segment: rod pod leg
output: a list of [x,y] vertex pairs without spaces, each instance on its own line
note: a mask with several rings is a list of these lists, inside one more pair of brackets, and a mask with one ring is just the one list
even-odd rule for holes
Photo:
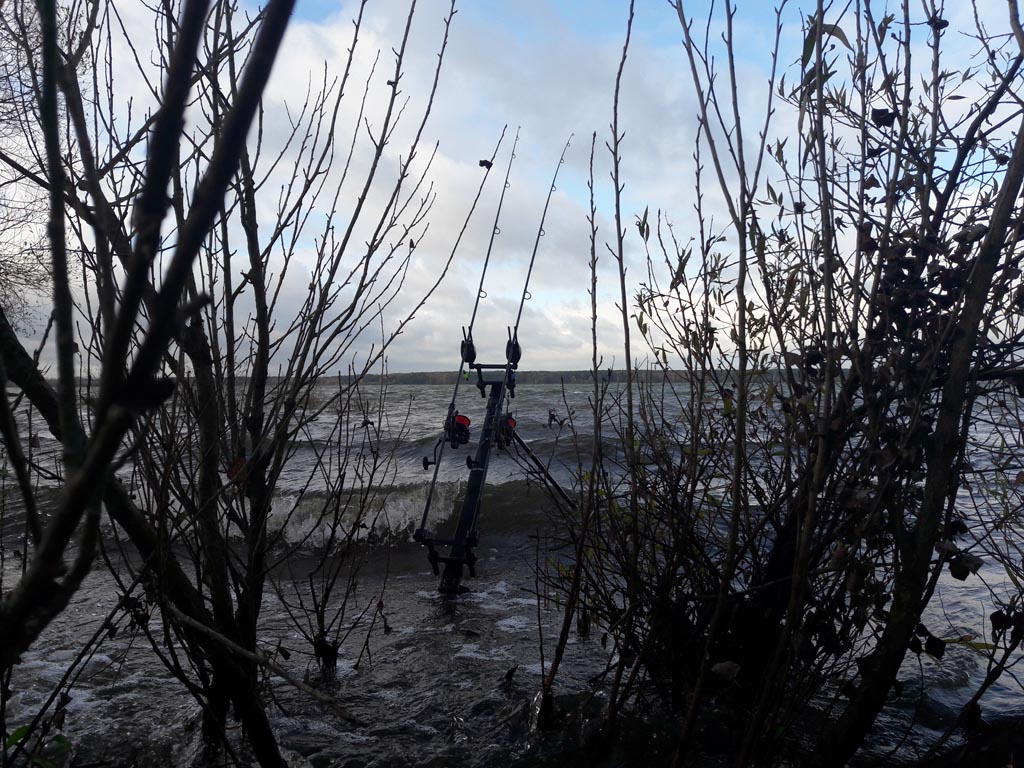
[[506,388],[506,381],[504,376],[501,381],[486,382],[490,389],[487,402],[486,414],[469,479],[458,523],[449,555],[441,559],[444,563],[444,570],[437,590],[443,594],[456,595],[468,591],[461,583],[463,575],[463,565],[467,566],[470,577],[475,575],[476,556],[473,550],[476,544],[477,521],[480,513],[482,491],[486,478],[491,449],[498,426],[500,407]]

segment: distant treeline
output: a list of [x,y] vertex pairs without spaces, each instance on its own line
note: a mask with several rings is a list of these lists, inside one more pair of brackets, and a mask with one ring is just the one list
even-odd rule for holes
[[[518,384],[549,384],[590,382],[592,374],[590,370],[580,370],[576,371],[517,371],[516,378]],[[429,371],[400,373],[392,372],[385,374],[388,383],[399,385],[441,385],[453,383],[457,375],[457,371]],[[382,377],[379,373],[366,376],[367,383],[379,383]],[[613,371],[612,381],[624,381],[624,372]]]
[[[522,371],[517,371],[516,380],[519,385],[542,384],[573,384],[588,383],[592,381],[592,372],[588,370],[560,371]],[[455,371],[416,372],[402,373],[390,372],[385,375],[388,383],[398,385],[440,385],[452,383],[457,375]],[[648,371],[637,374],[641,379],[650,380],[667,376],[677,381],[683,381],[687,378],[684,373],[674,372],[669,374],[659,371]],[[625,371],[621,370],[601,371],[602,380],[614,383],[625,382]],[[380,374],[371,374],[364,379],[368,383],[379,383],[382,377]],[[759,372],[749,372],[754,376]]]
[[[426,371],[422,372],[390,372],[386,374],[368,374],[362,378],[365,384],[379,384],[382,378],[395,385],[444,385],[454,383],[457,371]],[[588,370],[560,371],[529,371],[519,370],[516,375],[517,384],[579,384],[592,382],[592,372]],[[689,378],[685,372],[667,372],[655,370],[634,371],[634,380],[648,383],[665,379],[670,379],[676,382],[684,382]],[[622,384],[625,380],[625,371],[618,370],[601,370],[602,381]],[[781,371],[771,370],[748,370],[747,374],[751,382],[766,376],[777,379],[782,377]],[[14,383],[8,383],[9,393],[14,397],[20,391]],[[268,385],[273,386],[280,382],[278,377],[268,376]],[[337,377],[323,376],[320,381],[326,382],[337,381]],[[246,377],[238,375],[237,380],[240,386],[247,381]],[[54,378],[46,378],[52,387],[56,387],[58,381]],[[79,385],[84,386],[87,380],[79,380]],[[733,376],[723,371],[721,376]],[[99,381],[93,380],[92,385],[97,386]],[[342,376],[342,380],[347,380],[348,376]]]

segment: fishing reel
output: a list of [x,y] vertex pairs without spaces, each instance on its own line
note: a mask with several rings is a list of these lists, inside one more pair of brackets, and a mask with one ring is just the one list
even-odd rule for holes
[[474,343],[471,335],[466,335],[461,342],[460,351],[462,361],[467,365],[472,365],[476,359],[476,352]]
[[522,357],[522,350],[517,337],[512,337],[510,329],[509,332],[509,338],[506,345],[506,360],[513,366],[517,366]]
[[466,416],[456,412],[453,417],[449,417],[445,425],[445,435],[450,444],[453,449],[468,443],[470,438],[470,434],[469,427],[472,421]]
[[[513,443],[515,436],[516,420],[511,413],[506,413],[496,422],[493,438],[494,446],[499,450],[507,450]],[[480,467],[480,464],[471,456],[467,454],[466,461],[467,469],[472,470]]]
[[433,452],[433,457],[424,456],[422,462],[423,467],[425,471],[437,463],[439,451],[443,442],[448,442],[453,449],[468,443],[470,438],[470,430],[471,420],[467,416],[460,414],[451,407],[444,423],[443,435],[436,443]]

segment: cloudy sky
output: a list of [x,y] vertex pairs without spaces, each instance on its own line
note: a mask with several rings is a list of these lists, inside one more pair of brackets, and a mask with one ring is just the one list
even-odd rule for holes
[[[420,243],[409,280],[389,316],[397,319],[404,302],[416,299],[449,252],[481,179],[480,158],[489,157],[505,124],[509,127],[486,191],[446,280],[389,352],[391,370],[432,370],[457,368],[461,327],[468,323],[514,133],[518,128],[520,138],[492,254],[475,331],[479,356],[498,362],[503,360],[506,327],[514,322],[547,191],[565,141],[573,136],[548,212],[520,328],[525,369],[576,369],[590,366],[589,240],[587,179],[592,133],[597,131],[596,167],[599,237],[600,346],[606,363],[622,366],[620,319],[615,313],[617,291],[613,261],[603,244],[614,235],[608,150],[615,75],[626,30],[628,3],[618,0],[470,0],[457,5],[438,93],[424,139],[440,142],[432,174],[437,194],[427,238]],[[642,0],[637,6],[621,104],[621,123],[625,134],[623,176],[626,187],[623,216],[629,232],[630,284],[643,278],[640,244],[633,221],[645,208],[670,210],[676,220],[687,221],[692,210],[695,109],[678,20],[666,1]],[[292,98],[324,61],[339,70],[350,42],[357,4],[344,0],[300,0],[270,90],[272,98]],[[411,95],[411,112],[430,83],[448,0],[418,0],[403,91]],[[381,49],[383,62],[401,39],[409,5],[402,0],[370,1],[360,41],[364,57]],[[762,3],[747,4],[753,12],[738,20],[753,51],[770,49],[772,31]],[[752,93],[765,81],[757,57],[739,63],[747,69]],[[373,75],[383,85],[393,67],[390,58]],[[395,165],[400,148],[397,140],[390,160]]]
[[[551,179],[566,141],[572,136],[545,221],[519,331],[525,370],[581,369],[591,365],[588,175],[592,133],[597,132],[594,166],[598,232],[599,351],[605,365],[624,366],[616,265],[605,245],[615,238],[608,149],[615,77],[626,31],[628,0],[458,0],[439,85],[413,170],[414,175],[437,144],[426,182],[435,196],[399,294],[386,311],[384,322],[349,350],[356,358],[405,317],[434,282],[453,249],[483,176],[478,160],[489,157],[504,129],[506,134],[483,195],[444,281],[390,348],[387,362],[393,371],[456,369],[462,329],[470,319],[515,133],[519,138],[474,331],[481,360],[503,362],[506,328],[514,322]],[[646,209],[669,216],[682,243],[697,232],[693,207],[697,108],[678,19],[667,0],[638,0],[620,100],[623,200],[629,296],[646,277],[646,262],[634,220]],[[281,142],[311,85],[342,75],[360,5],[356,0],[299,0],[266,94],[263,138],[270,147]],[[366,84],[365,126],[379,126],[391,91],[388,83],[409,13],[409,0],[368,0],[338,124],[336,175],[344,165]],[[367,206],[379,210],[390,189],[429,92],[451,0],[417,0],[400,88],[404,119],[389,143]],[[774,2],[741,0],[735,20],[740,109],[751,135],[762,118],[774,36]],[[313,267],[318,236],[315,219],[299,244],[280,302],[281,315],[298,312]],[[357,130],[351,177],[340,194],[335,226],[343,227],[356,199],[370,149],[364,127]],[[948,49],[953,57],[974,51],[974,22],[969,4],[946,8]],[[815,5],[811,0],[791,0],[785,8],[782,67],[799,60],[803,42],[802,15]],[[152,37],[152,20],[143,3],[122,5],[122,23],[132,39]],[[121,103],[146,104],[144,84],[119,76],[116,96]],[[980,14],[1005,30],[1006,0],[979,0]],[[708,178],[705,205],[724,221],[721,196]],[[261,215],[272,219],[277,198],[272,183],[260,205]],[[703,21],[711,0],[689,0],[688,12]],[[720,36],[722,2],[710,28],[713,41]],[[643,358],[645,350],[634,345],[634,357]],[[359,261],[358,246],[346,258]]]

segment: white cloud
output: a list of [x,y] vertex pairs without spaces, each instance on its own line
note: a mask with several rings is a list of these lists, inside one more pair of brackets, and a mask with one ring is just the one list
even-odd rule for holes
[[[437,191],[428,234],[419,243],[403,294],[409,303],[416,301],[450,251],[482,176],[478,160],[489,156],[504,125],[509,126],[487,190],[459,248],[450,277],[388,354],[392,370],[452,368],[456,365],[460,328],[468,323],[515,130],[521,134],[494,244],[476,331],[481,356],[502,358],[507,325],[513,324],[551,177],[568,134],[575,133],[552,198],[539,247],[520,333],[525,348],[524,367],[553,369],[587,367],[590,357],[588,296],[590,255],[587,184],[591,131],[599,132],[594,164],[599,205],[601,294],[606,304],[612,296],[613,261],[602,244],[615,230],[607,205],[610,195],[607,141],[615,73],[620,58],[625,16],[602,23],[603,37],[560,22],[549,3],[533,2],[518,8],[514,28],[494,27],[485,13],[459,13],[454,20],[439,91],[425,136],[441,144],[430,175]],[[627,184],[624,226],[634,233],[633,216],[648,204],[688,204],[678,182],[692,162],[692,99],[678,73],[682,51],[639,46],[630,53],[621,105],[622,129],[626,131],[624,173]],[[270,105],[300,93],[309,71],[319,72],[321,59],[338,71],[351,39],[354,7],[351,3],[321,21],[296,21],[290,29],[267,96]],[[369,93],[368,114],[378,115],[389,92],[384,82],[393,70],[392,48],[398,46],[405,21],[403,2],[369,5],[347,100],[349,111],[357,105],[369,60],[382,51]],[[409,114],[421,103],[432,78],[446,1],[420,1],[411,37],[402,91],[410,96]],[[414,123],[396,133],[386,158],[393,168]],[[660,8],[645,21],[675,23],[670,13]],[[636,254],[631,253],[630,276],[641,276]],[[613,322],[607,348],[617,347],[619,334]],[[397,319],[403,308],[396,303],[388,315]]]
[[[392,325],[418,301],[450,254],[483,173],[477,161],[489,157],[504,125],[509,127],[483,198],[457,251],[450,275],[388,354],[392,370],[455,368],[461,327],[468,324],[515,130],[521,134],[494,246],[476,333],[482,357],[502,356],[506,326],[512,324],[557,157],[570,133],[574,134],[545,222],[521,329],[525,368],[585,368],[590,360],[588,178],[592,131],[597,131],[594,165],[598,211],[599,300],[607,314],[602,318],[602,355],[623,365],[615,264],[604,243],[614,238],[608,142],[614,85],[625,29],[625,4],[601,0],[526,0],[512,4],[467,0],[454,19],[438,93],[419,150],[416,168],[422,168],[435,141],[440,145],[429,174],[435,196],[426,235],[418,239],[401,295],[387,313]],[[676,15],[667,4],[640,2],[620,99],[620,130],[624,132],[622,172],[629,296],[646,276],[633,218],[649,206],[652,223],[657,209],[668,211],[683,242],[694,233],[694,157],[697,107]],[[336,232],[348,224],[372,153],[365,127],[354,122],[372,64],[378,60],[366,97],[366,119],[373,130],[381,126],[394,70],[393,48],[399,46],[409,7],[405,0],[369,3],[335,135],[337,155],[332,183],[340,177],[354,129],[357,140],[335,220]],[[321,0],[316,17],[296,18],[289,28],[266,95],[263,134],[266,157],[287,139],[290,113],[296,115],[308,90],[343,75],[357,2]],[[355,233],[347,264],[355,263],[411,139],[432,80],[449,0],[419,0],[400,87],[406,111],[383,156],[381,182],[370,190],[365,218]],[[740,106],[750,136],[759,129],[773,28],[769,11],[743,8],[738,18]],[[309,279],[315,244],[331,198],[326,194],[302,239],[282,293],[279,327],[295,312]],[[116,100],[124,112],[132,99],[135,120],[150,100],[141,78],[118,78]],[[262,229],[271,226],[278,190],[291,170],[283,163],[268,183],[260,208]],[[129,3],[123,19],[131,34],[148,43],[153,37],[146,10]],[[705,169],[705,205],[724,222],[724,202],[709,168]],[[800,48],[799,7],[793,7],[784,39],[789,50]],[[974,20],[957,13],[948,34],[969,34]],[[999,19],[1004,12],[996,0],[985,0],[983,18]],[[119,63],[127,62],[128,52],[118,49]],[[140,61],[150,60],[140,44]]]

